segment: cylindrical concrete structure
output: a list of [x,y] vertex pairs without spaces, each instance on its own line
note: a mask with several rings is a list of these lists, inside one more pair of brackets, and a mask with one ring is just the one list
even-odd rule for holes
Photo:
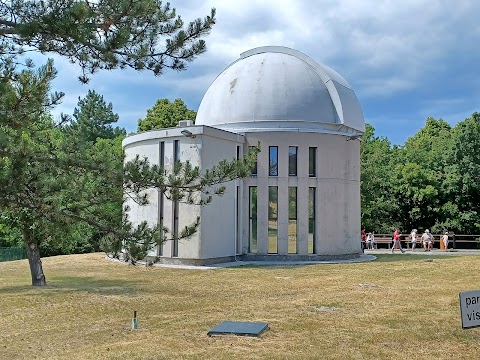
[[[247,178],[227,183],[225,195],[207,206],[198,207],[183,204],[174,211],[171,203],[152,190],[150,204],[146,209],[132,204],[130,214],[133,223],[146,219],[151,223],[160,222],[170,228],[186,224],[197,216],[201,218],[200,230],[190,239],[175,245],[169,241],[153,254],[162,256],[163,261],[203,264],[231,260],[240,257],[248,259],[277,259],[308,260],[357,256],[361,253],[360,240],[360,137],[365,129],[363,114],[358,99],[347,81],[333,70],[295,50],[282,47],[262,47],[245,52],[216,78],[206,92],[199,107],[195,126],[181,127],[138,134],[125,139],[123,144],[127,159],[140,155],[148,157],[152,163],[165,165],[167,170],[173,165],[174,153],[178,150],[178,161],[189,161],[205,170],[224,159],[230,160],[234,157],[247,153],[250,147],[260,145],[261,151],[258,155],[256,172]],[[173,215],[176,210],[180,212],[176,221]]]
[[[360,152],[358,139],[366,128],[360,104],[354,92],[346,80],[332,69],[315,61],[303,53],[285,47],[262,47],[245,52],[216,78],[207,91],[199,107],[196,123],[243,134],[246,140],[245,150],[260,143],[262,149],[258,157],[258,171],[256,175],[244,180],[243,203],[243,253],[262,255],[272,255],[272,247],[275,254],[296,257],[310,255],[344,255],[360,253]],[[250,188],[255,188],[258,207],[256,214],[258,225],[250,220],[251,206],[249,196]],[[269,153],[271,146],[277,153],[278,173],[273,175],[269,173],[270,162]],[[296,154],[297,170],[295,174],[289,173],[289,152],[293,147]],[[314,174],[309,174],[309,153],[312,149],[316,153]],[[290,210],[292,201],[287,194],[296,191],[295,217]],[[278,192],[278,198],[273,205],[269,198],[269,191]],[[314,209],[308,203],[312,192],[316,193]],[[278,213],[271,217],[272,207],[278,208]],[[252,233],[252,227],[258,227],[256,232],[257,238]],[[297,250],[292,254],[292,246]]]

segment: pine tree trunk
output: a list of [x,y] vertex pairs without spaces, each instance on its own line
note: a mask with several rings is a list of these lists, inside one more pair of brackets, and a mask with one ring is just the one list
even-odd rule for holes
[[43,272],[42,262],[40,256],[39,248],[36,240],[32,236],[29,229],[24,229],[23,232],[24,243],[28,259],[32,278],[32,286],[46,286],[46,281],[45,276]]

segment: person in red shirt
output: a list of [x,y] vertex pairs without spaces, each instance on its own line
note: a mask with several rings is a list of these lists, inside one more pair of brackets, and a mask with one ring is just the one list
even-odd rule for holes
[[361,243],[362,253],[363,251],[366,247],[366,234],[365,229],[362,229],[361,232]]
[[398,228],[394,231],[393,240],[392,253],[394,253],[394,251],[397,245],[399,245],[398,246],[402,253],[406,253],[405,252],[402,247],[401,244],[400,238],[401,234]]

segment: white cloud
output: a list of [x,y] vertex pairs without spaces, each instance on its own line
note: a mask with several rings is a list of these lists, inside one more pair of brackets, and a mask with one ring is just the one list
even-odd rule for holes
[[[412,87],[424,71],[429,71],[433,62],[438,62],[458,40],[454,30],[476,23],[475,14],[480,7],[475,1],[456,2],[420,0],[396,1],[322,1],[268,0],[249,2],[208,0],[199,6],[197,1],[181,1],[173,4],[185,22],[207,15],[212,7],[217,7],[217,23],[207,38],[208,52],[198,58],[191,68],[208,64],[219,72],[242,52],[254,47],[268,45],[280,45],[298,48],[317,60],[335,68],[336,62],[340,63],[343,71],[356,77],[375,72],[382,73],[378,86],[391,84],[392,88],[387,92],[392,93]],[[144,76],[131,72],[116,73],[110,77],[124,81],[157,81],[150,73]],[[470,36],[478,36],[478,27]]]
[[[64,104],[59,108],[66,112],[91,87],[101,93],[128,117],[134,125],[138,117],[133,118],[134,108],[145,107],[138,111],[143,114],[155,99],[165,97],[172,98],[179,97],[196,107],[208,86],[223,69],[238,58],[240,53],[254,47],[269,45],[281,45],[296,48],[318,61],[335,69],[347,79],[361,99],[381,97],[392,97],[414,91],[437,77],[453,77],[460,69],[453,69],[457,58],[468,56],[480,57],[474,46],[480,41],[480,26],[476,17],[480,10],[480,3],[472,0],[456,1],[440,0],[436,1],[428,0],[369,0],[267,0],[249,1],[227,0],[210,0],[201,2],[190,0],[174,0],[173,5],[186,23],[196,18],[208,15],[212,7],[217,7],[217,23],[206,38],[208,50],[189,65],[189,69],[182,73],[167,72],[158,79],[148,72],[140,73],[129,71],[101,72],[93,77],[90,86],[81,86],[76,79],[81,71],[64,60],[55,61],[61,73],[54,87],[67,93]],[[474,75],[466,74],[464,80],[474,87]]]
[[[206,1],[201,7],[193,6],[194,1],[182,1],[177,6],[179,13],[185,12],[187,20],[208,13],[210,8],[216,6],[218,21],[207,40],[209,51],[199,62],[215,62],[219,72],[230,62],[236,59],[241,52],[257,46],[270,45],[281,45],[294,47],[350,77],[349,82],[366,85],[365,91],[368,96],[377,96],[381,87],[384,93],[392,94],[414,88],[421,77],[442,65],[442,61],[448,54],[448,50],[458,45],[458,30],[477,23],[476,18],[480,5],[473,1],[454,2],[450,1],[411,0],[405,1],[359,1],[355,0],[333,1],[264,0],[252,2],[226,1]],[[464,38],[479,37],[477,24],[476,30],[464,33]]]

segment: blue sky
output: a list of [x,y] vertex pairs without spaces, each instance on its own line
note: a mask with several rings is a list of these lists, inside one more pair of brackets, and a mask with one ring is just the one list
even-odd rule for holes
[[323,0],[261,0],[255,1],[221,0],[210,1],[172,0],[172,4],[185,22],[207,15],[212,7],[217,8],[217,23],[206,40],[208,51],[191,63],[186,72],[167,72],[159,78],[150,73],[124,70],[97,73],[86,86],[78,82],[79,68],[58,57],[54,57],[59,74],[54,83],[54,90],[66,92],[63,103],[53,112],[72,114],[79,97],[83,97],[89,89],[94,89],[110,102],[120,117],[119,125],[131,132],[136,130],[138,119],[143,117],[159,98],[182,98],[191,109],[197,110],[203,95],[215,77],[244,51],[258,46],[275,45],[291,47],[336,70],[350,83],[361,102],[366,121],[375,127],[376,135],[386,137],[393,143],[401,144],[423,126],[427,117],[442,118],[453,125],[480,109],[480,23],[477,18],[480,13],[480,2],[472,0],[411,0],[393,1]]

